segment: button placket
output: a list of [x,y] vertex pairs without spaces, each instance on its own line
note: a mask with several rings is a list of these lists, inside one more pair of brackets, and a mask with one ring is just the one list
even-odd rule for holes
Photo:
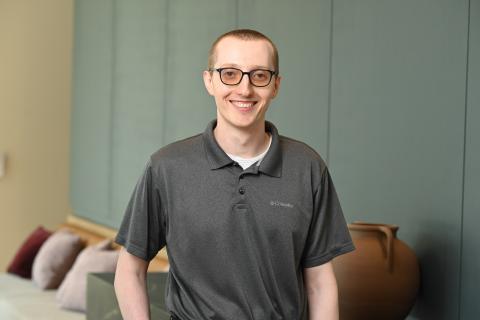
[[249,174],[245,172],[243,172],[238,175],[238,181],[237,179],[238,187],[238,193],[243,197],[245,194],[247,190],[247,181],[246,176]]
[[237,171],[236,178],[237,185],[236,189],[237,195],[244,199],[246,195],[248,187],[247,178],[252,173],[248,170],[242,170],[238,172]]

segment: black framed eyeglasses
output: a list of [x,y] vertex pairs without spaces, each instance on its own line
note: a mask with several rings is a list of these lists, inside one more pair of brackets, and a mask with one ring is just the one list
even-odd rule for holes
[[236,68],[228,67],[226,68],[212,68],[208,70],[212,71],[216,71],[219,73],[221,81],[226,85],[234,86],[239,84],[242,80],[244,75],[247,75],[250,83],[254,86],[259,87],[264,87],[269,85],[273,76],[278,74],[274,71],[265,69],[256,69],[246,72]]

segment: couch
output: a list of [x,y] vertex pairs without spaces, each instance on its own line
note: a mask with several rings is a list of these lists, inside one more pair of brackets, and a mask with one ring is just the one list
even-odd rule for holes
[[[58,305],[55,298],[57,290],[43,290],[39,288],[30,280],[22,278],[18,276],[7,273],[0,273],[0,320],[29,320],[33,319],[38,320],[74,320],[85,319],[85,314],[78,312],[62,309]],[[74,216],[68,216],[66,222],[59,226],[59,229],[66,229],[74,233],[79,235],[86,246],[94,245],[105,239],[113,239],[116,233],[113,229],[107,228],[87,220]],[[149,266],[149,272],[168,271],[168,259],[163,249],[151,262]],[[120,249],[117,245],[115,249]]]

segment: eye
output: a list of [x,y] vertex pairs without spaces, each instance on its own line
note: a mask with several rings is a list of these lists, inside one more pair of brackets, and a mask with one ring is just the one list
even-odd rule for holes
[[255,70],[252,75],[254,80],[259,81],[264,81],[268,79],[269,77],[269,73],[267,71],[261,70]]
[[222,77],[226,79],[233,79],[237,77],[238,73],[239,72],[234,69],[226,69],[222,70]]

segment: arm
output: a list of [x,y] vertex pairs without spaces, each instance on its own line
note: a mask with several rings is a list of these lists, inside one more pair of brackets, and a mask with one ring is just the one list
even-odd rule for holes
[[146,287],[146,274],[148,266],[148,262],[141,259],[129,253],[123,247],[120,252],[115,275],[114,287],[122,315],[125,320],[146,320],[150,319],[149,308],[149,302]]
[[319,266],[304,269],[304,279],[306,291],[308,299],[309,320],[339,320],[338,301],[338,293],[337,284],[331,261]]

